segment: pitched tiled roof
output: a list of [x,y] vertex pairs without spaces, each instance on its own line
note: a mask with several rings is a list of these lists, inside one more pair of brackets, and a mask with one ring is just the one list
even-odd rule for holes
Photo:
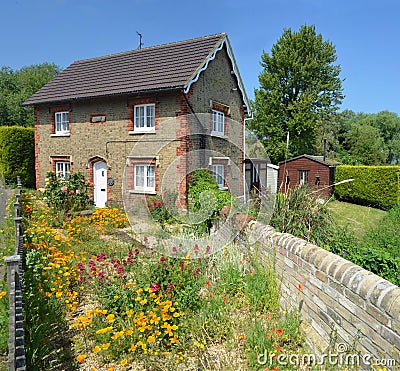
[[30,97],[24,104],[25,105],[67,101],[71,100],[152,91],[183,88],[196,74],[208,58],[227,36],[222,33],[194,39],[135,50],[117,54],[74,62],[51,81]]
[[285,161],[282,161],[277,164],[281,165],[301,158],[306,158],[313,161],[318,162],[324,165],[326,165],[332,167],[336,166],[341,164],[341,163],[334,160],[328,159],[326,157],[324,162],[324,156],[317,156],[305,154],[303,155],[297,156],[292,158]]

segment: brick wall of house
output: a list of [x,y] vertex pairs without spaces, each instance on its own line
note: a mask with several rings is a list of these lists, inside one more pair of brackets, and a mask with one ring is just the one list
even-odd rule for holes
[[[158,151],[164,151],[159,157],[159,168],[164,169],[169,161],[176,157],[176,150],[177,144],[171,143],[165,147],[167,139],[176,139],[176,133],[171,122],[179,109],[174,94],[161,94],[152,96],[156,101],[157,110],[159,115],[156,134],[129,134],[130,113],[129,100],[125,98],[115,98],[88,100],[72,103],[68,106],[71,120],[70,127],[70,136],[57,136],[51,135],[51,113],[53,107],[36,107],[35,123],[37,144],[36,148],[37,184],[38,188],[44,187],[46,173],[51,170],[51,158],[55,156],[60,157],[65,157],[69,156],[74,173],[80,171],[90,176],[90,160],[104,160],[108,167],[108,177],[114,178],[116,184],[109,188],[109,201],[122,202],[121,189],[127,156],[152,156]],[[89,122],[92,115],[106,115],[106,122],[96,123]],[[154,143],[155,139],[164,141],[162,145]],[[158,176],[163,177],[162,171]],[[136,97],[140,100],[143,97]],[[138,145],[139,140],[143,141]]]
[[[318,162],[305,158],[300,158],[280,164],[278,175],[278,189],[282,192],[284,192],[292,187],[295,187],[299,185],[299,170],[309,170],[309,181],[308,186],[316,189],[326,188],[321,191],[321,195],[328,198],[333,192],[333,187],[327,188],[326,187],[333,184],[333,176],[332,172],[333,168]],[[289,178],[289,184],[286,184],[286,174]]]
[[281,284],[282,297],[281,302],[285,310],[299,309],[303,320],[308,342],[313,352],[323,354],[337,332],[336,344],[345,342],[349,349],[356,341],[356,346],[361,355],[371,355],[379,359],[396,359],[397,368],[400,364],[400,288],[380,277],[328,251],[287,234],[275,232],[273,228],[257,222],[251,222],[247,230],[248,241],[253,249],[257,249],[260,259],[266,264],[274,263],[277,276]]
[[[231,163],[228,168],[228,180],[231,193],[239,195],[243,194],[243,126],[244,120],[243,101],[237,83],[235,75],[231,73],[232,67],[225,48],[221,49],[223,50],[218,51],[214,60],[210,61],[206,70],[200,75],[199,80],[193,85],[193,93],[190,100],[191,105],[196,113],[211,113],[212,109],[216,109],[225,113],[225,136],[211,136],[211,115],[209,122],[205,122],[206,126],[207,139],[207,146],[211,152],[211,156],[222,157],[230,157]],[[208,163],[208,158],[206,158],[206,166]]]

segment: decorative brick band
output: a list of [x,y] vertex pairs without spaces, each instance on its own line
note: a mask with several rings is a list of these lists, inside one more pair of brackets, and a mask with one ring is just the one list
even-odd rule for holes
[[[337,335],[337,343],[342,342],[352,345],[359,334],[363,333],[357,343],[357,349],[363,354],[369,354],[379,359],[385,358],[396,359],[396,365],[400,365],[400,288],[380,277],[328,251],[288,234],[275,232],[273,228],[252,220],[246,230],[247,238],[252,249],[257,245],[260,259],[265,262],[275,258],[276,273],[281,279],[282,296],[281,303],[287,309],[299,308],[308,329],[307,340],[312,350],[317,353],[325,352],[334,333]],[[395,346],[397,351],[391,352]]]

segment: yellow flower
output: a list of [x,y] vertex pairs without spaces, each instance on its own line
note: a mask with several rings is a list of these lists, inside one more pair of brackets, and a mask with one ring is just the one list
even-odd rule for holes
[[108,314],[106,318],[107,320],[107,321],[111,323],[112,321],[113,323],[115,319],[113,318],[115,317],[114,314],[109,314],[109,316]]
[[93,348],[93,352],[96,353],[98,353],[101,349],[101,347],[100,346],[96,346]]
[[150,343],[153,343],[155,341],[155,337],[151,335],[150,335],[147,340],[149,344]]
[[131,309],[127,311],[126,310],[126,314],[129,316],[127,317],[131,317],[133,315],[134,311]]
[[112,331],[113,327],[111,326],[109,327],[105,327],[107,328],[100,329],[96,331],[96,334],[102,334]]
[[6,297],[6,292],[4,291],[3,290],[0,294],[0,299],[4,297],[5,295]]
[[105,350],[107,350],[109,348],[110,344],[111,343],[104,343],[106,344],[102,344],[102,348]]
[[130,351],[135,351],[137,346],[136,345],[132,343],[130,346],[131,347],[127,350],[129,351],[132,352]]
[[112,337],[113,340],[115,340],[122,336],[124,333],[124,331],[119,331],[115,333]]
[[129,360],[125,359],[121,361],[121,366],[125,366],[128,362],[128,361]]

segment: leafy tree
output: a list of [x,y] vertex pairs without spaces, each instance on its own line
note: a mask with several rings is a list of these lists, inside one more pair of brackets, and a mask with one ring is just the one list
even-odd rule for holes
[[[249,127],[264,144],[270,157],[273,162],[282,161],[286,156],[293,156],[305,153],[313,153],[315,149],[317,130],[320,124],[336,112],[343,98],[342,89],[342,81],[339,76],[341,70],[340,65],[334,64],[337,58],[335,48],[329,41],[323,41],[322,35],[316,33],[314,26],[303,25],[298,32],[294,32],[290,29],[285,29],[282,36],[273,46],[270,54],[263,52],[261,65],[263,69],[259,76],[260,88],[255,90],[255,100],[253,106],[255,112],[254,120],[250,121]],[[286,150],[287,132],[290,138],[287,154]]]
[[388,149],[383,140],[378,129],[368,124],[360,125],[362,124],[354,124],[350,130],[348,138],[348,151],[351,157],[352,164],[357,165],[378,165],[385,164],[388,153]]
[[328,146],[328,156],[345,164],[380,165],[396,165],[400,163],[400,117],[395,113],[384,111],[375,114],[355,113],[350,110],[346,110],[336,115],[332,116],[329,120],[325,120],[318,130],[317,142],[318,148],[318,153],[322,153],[322,138],[327,138]]
[[33,108],[22,108],[21,104],[34,93],[57,75],[62,69],[54,64],[43,63],[43,64],[24,67],[17,71],[13,71],[10,67],[2,67],[0,70],[0,126],[33,126]]

